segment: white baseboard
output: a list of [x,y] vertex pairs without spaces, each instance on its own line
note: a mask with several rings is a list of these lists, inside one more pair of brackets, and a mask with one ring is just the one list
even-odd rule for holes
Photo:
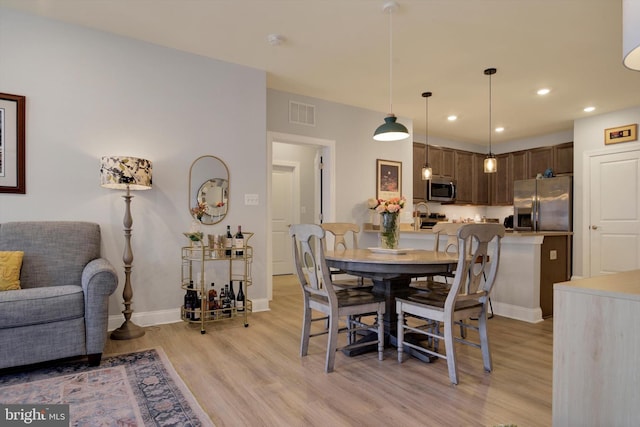
[[527,308],[510,304],[492,301],[491,305],[493,309],[494,314],[501,316],[523,321],[530,323],[538,323],[543,321],[541,308]]
[[[136,325],[144,327],[149,326],[172,323],[179,322],[181,321],[180,308],[174,308],[176,309],[171,309],[148,312],[134,312],[131,319]],[[270,311],[268,299],[254,299],[252,302],[252,312]],[[124,321],[123,315],[111,315],[108,320],[108,330],[112,331],[120,327]]]

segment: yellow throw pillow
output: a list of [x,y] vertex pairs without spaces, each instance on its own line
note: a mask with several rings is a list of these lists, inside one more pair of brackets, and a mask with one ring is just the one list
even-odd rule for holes
[[22,251],[0,251],[0,291],[13,290],[20,289],[20,274],[24,252]]

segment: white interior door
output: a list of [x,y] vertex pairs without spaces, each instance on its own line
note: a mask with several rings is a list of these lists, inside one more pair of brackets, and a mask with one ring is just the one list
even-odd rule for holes
[[271,204],[272,216],[272,270],[274,275],[293,274],[293,268],[292,245],[288,232],[290,225],[299,221],[296,217],[299,196],[297,193],[299,190],[298,175],[295,165],[280,165],[274,164],[272,170],[272,200]]
[[640,150],[616,153],[597,155],[590,158],[590,222],[588,226],[590,245],[590,275],[595,276],[640,268]]

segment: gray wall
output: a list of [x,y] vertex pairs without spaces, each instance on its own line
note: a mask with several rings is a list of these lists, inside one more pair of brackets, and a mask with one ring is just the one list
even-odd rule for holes
[[[26,154],[26,195],[0,194],[0,222],[20,220],[89,220],[101,224],[104,254],[121,273],[121,285],[110,301],[110,314],[118,315],[122,309],[122,268],[124,203],[120,192],[99,187],[99,158],[104,155],[129,155],[146,158],[153,162],[153,190],[133,193],[133,260],[134,315],[146,312],[153,318],[139,319],[142,324],[155,323],[165,310],[174,310],[180,306],[183,293],[180,289],[180,248],[188,242],[181,232],[189,230],[191,218],[188,208],[188,174],[191,163],[201,155],[212,154],[225,161],[230,171],[230,204],[228,218],[219,225],[208,227],[205,232],[220,234],[228,223],[256,233],[251,242],[255,249],[253,299],[266,298],[265,269],[266,193],[266,76],[264,71],[239,66],[96,31],[44,19],[0,8],[0,91],[27,96]],[[257,206],[244,206],[244,193],[258,194],[262,203]]]

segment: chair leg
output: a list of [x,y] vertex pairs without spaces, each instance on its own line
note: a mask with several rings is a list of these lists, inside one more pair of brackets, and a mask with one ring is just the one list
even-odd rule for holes
[[458,384],[458,375],[456,361],[454,341],[453,334],[453,322],[452,318],[449,322],[449,327],[445,326],[444,331],[445,349],[446,353],[446,357],[450,379],[453,384]]
[[398,303],[397,312],[398,317],[397,328],[397,352],[398,362],[401,363],[404,361],[404,356],[403,352],[404,348],[404,313],[402,307],[402,303]]
[[381,362],[384,358],[384,350],[385,338],[383,320],[383,314],[381,309],[379,308],[377,315],[377,320],[376,318],[378,333],[378,357]]
[[331,314],[329,320],[329,330],[327,346],[326,363],[325,368],[325,372],[328,373],[332,372],[334,368],[335,356],[336,352],[339,329],[339,321],[338,316]]
[[492,363],[487,329],[487,325],[486,304],[479,318],[479,334],[484,367],[485,371],[490,372],[492,371]]
[[300,357],[307,355],[310,336],[311,322],[312,311],[310,308],[306,308],[303,313],[303,322],[301,342],[300,351]]

